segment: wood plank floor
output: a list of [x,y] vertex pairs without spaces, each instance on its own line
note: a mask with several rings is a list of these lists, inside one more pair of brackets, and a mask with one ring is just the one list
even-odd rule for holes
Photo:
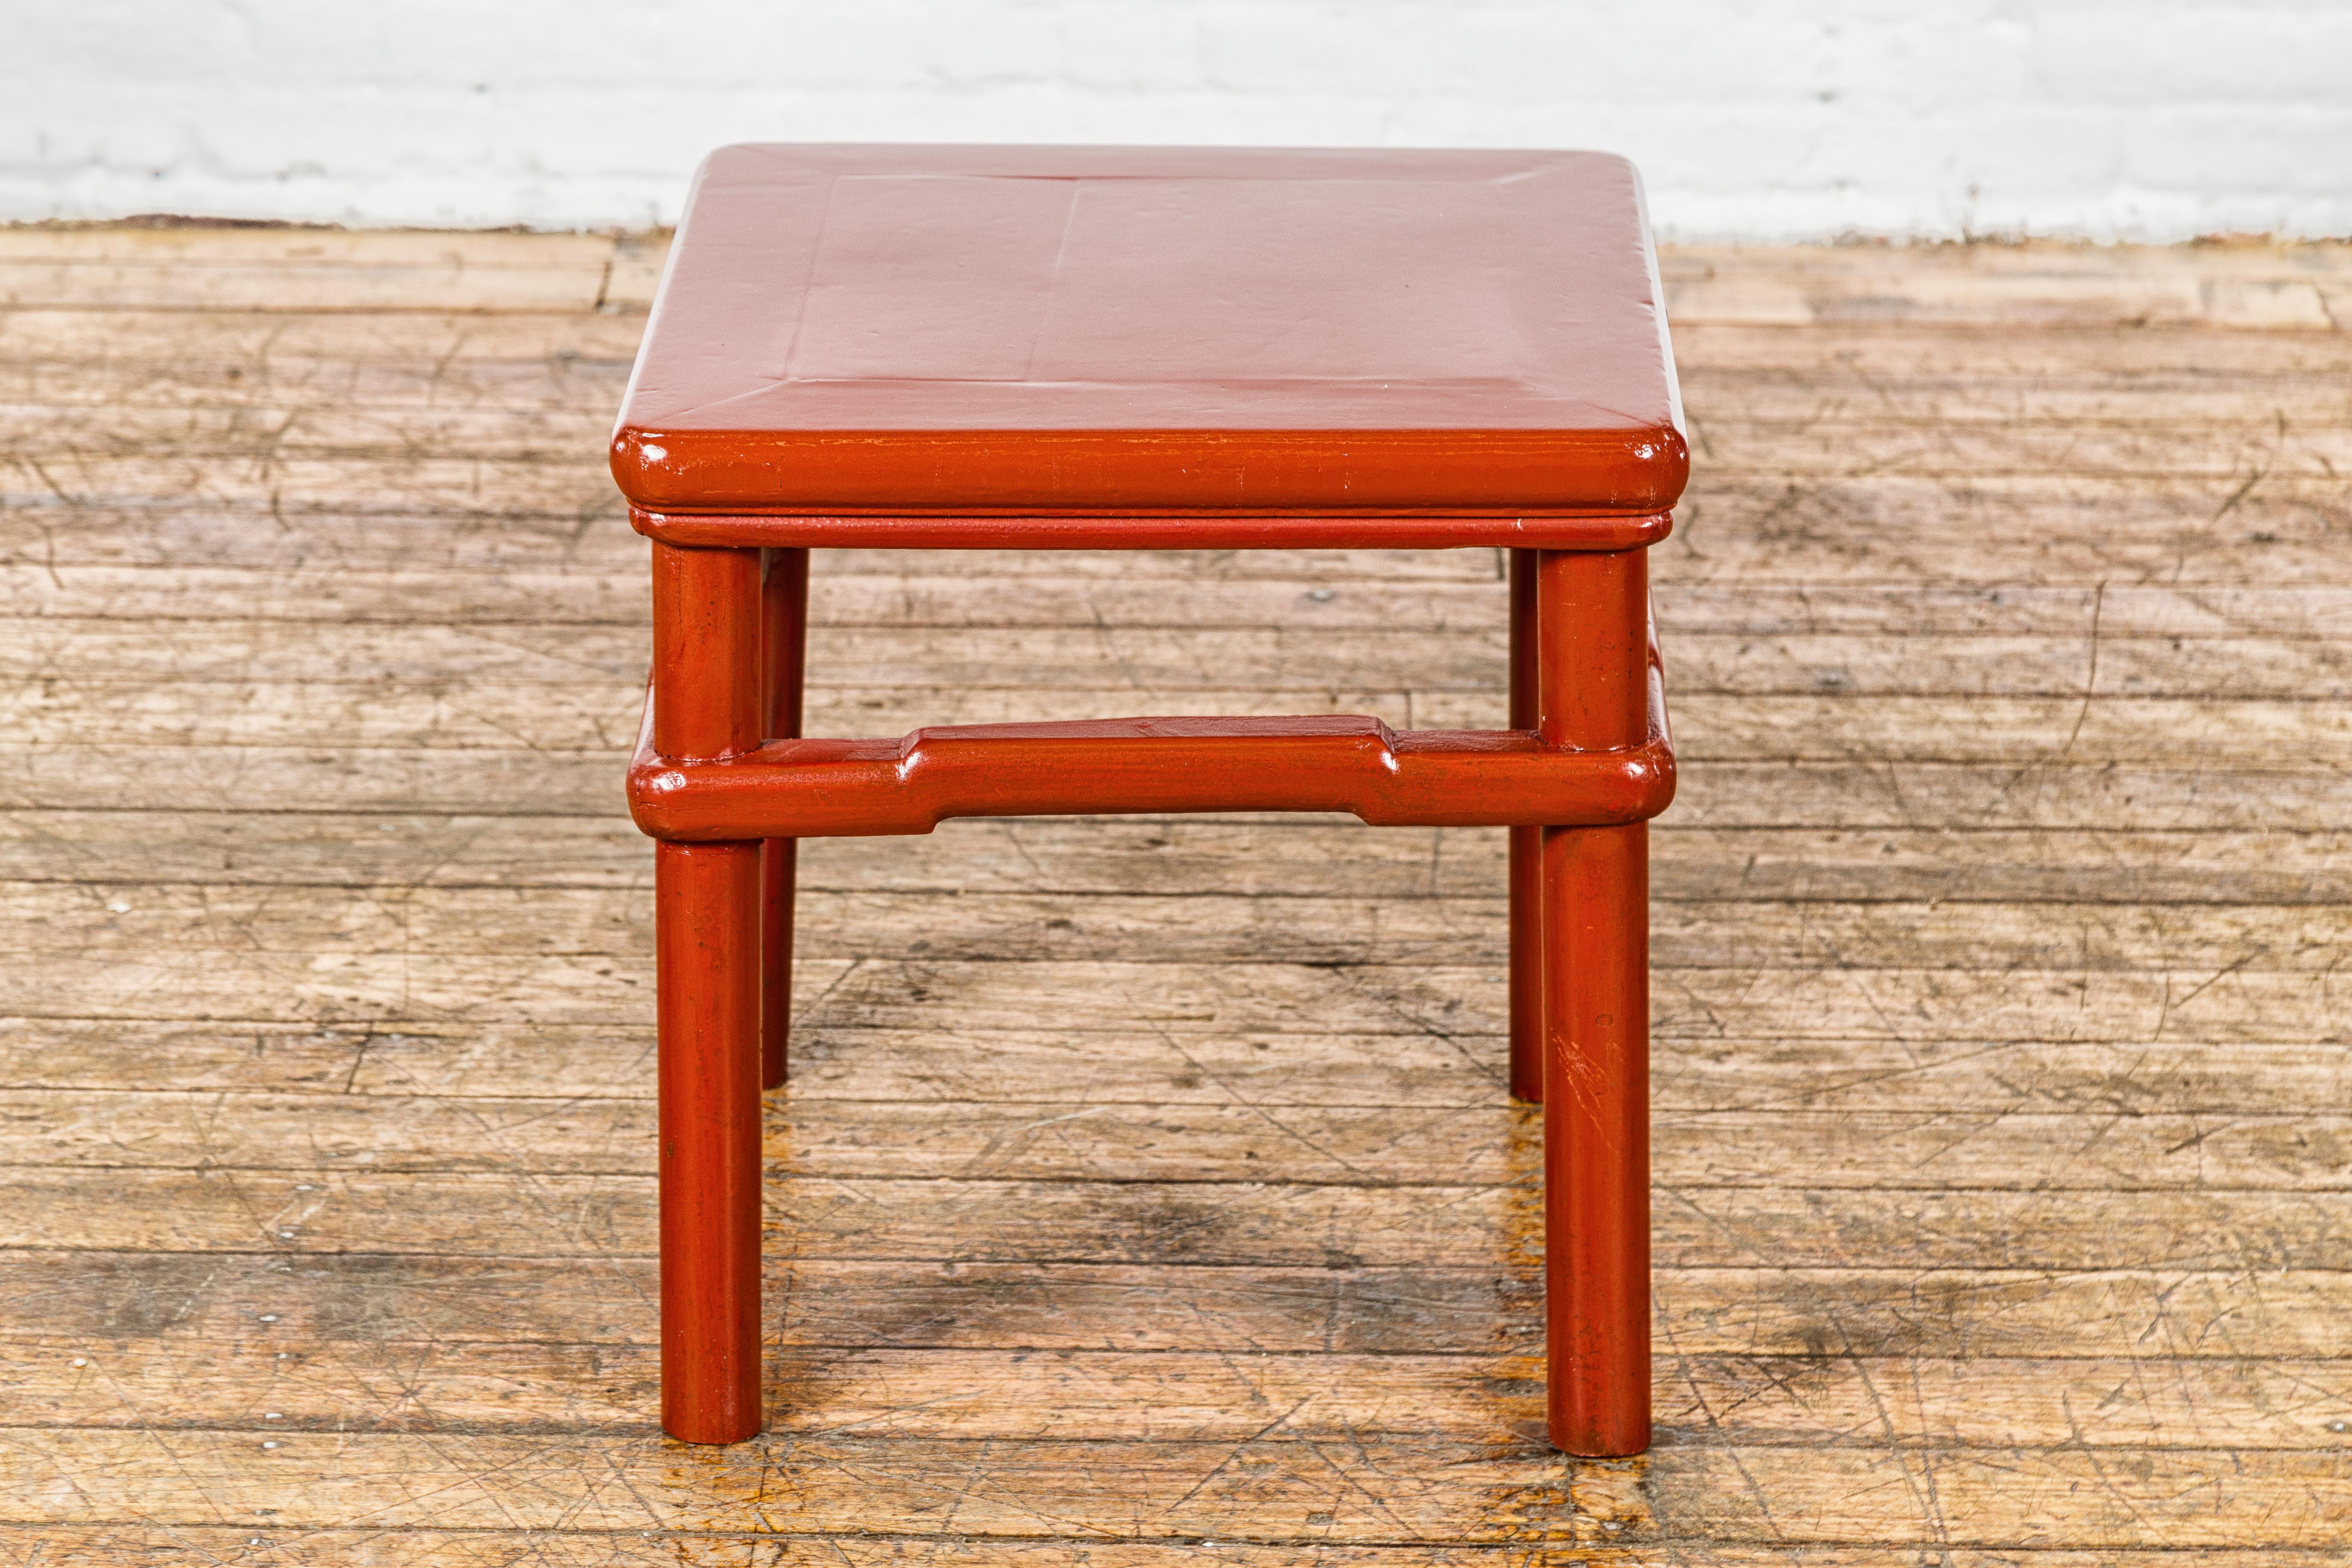
[[[1655,573],[1684,784],[1655,837],[1657,1449],[1638,1462],[1571,1463],[1541,1446],[1538,1121],[1504,1097],[1502,835],[1239,818],[953,824],[930,838],[807,847],[794,1081],[768,1106],[771,1434],[722,1453],[666,1443],[656,1411],[649,857],[619,801],[647,648],[644,547],[621,519],[600,455],[662,254],[658,239],[175,229],[0,229],[0,1561],[41,1563],[1322,1565],[1916,1563],[2308,1568],[2352,1553],[2352,336],[2347,248],[1681,250],[1666,258],[1697,477]],[[836,552],[816,561],[812,726],[851,734],[1016,716],[1350,710],[1416,724],[1500,724],[1505,595],[1491,552],[917,557]]]

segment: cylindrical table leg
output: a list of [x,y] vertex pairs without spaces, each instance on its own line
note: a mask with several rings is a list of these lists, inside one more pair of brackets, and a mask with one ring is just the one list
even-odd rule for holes
[[[1541,851],[1545,1038],[1546,1291],[1549,1432],[1556,1446],[1581,1456],[1621,1456],[1642,1452],[1650,1441],[1647,826],[1544,828]],[[1647,588],[1643,553],[1583,554],[1545,552],[1538,563],[1538,731],[1549,744],[1602,750],[1638,743],[1646,727]]]
[[785,838],[761,841],[761,1083],[763,1089],[782,1086],[788,1077],[797,840]]
[[[797,738],[802,734],[809,562],[806,549],[763,550],[760,662],[762,688],[762,739]],[[761,1084],[768,1089],[783,1084],[788,1075],[796,860],[796,839],[765,839],[761,855]]]
[[[663,1427],[688,1442],[729,1443],[761,1430],[761,848],[756,841],[657,844],[656,863]],[[684,549],[654,545],[654,747],[662,757],[699,760],[739,754],[760,740],[760,555],[751,551]]]
[[[1543,1092],[1543,967],[1540,827],[1512,827],[1508,832],[1508,1081],[1511,1097],[1524,1102],[1540,1101]],[[1509,550],[1509,672],[1508,728],[1531,731],[1537,727],[1537,551],[1530,549]]]
[[1551,943],[1548,1007],[1552,1028],[1545,1102],[1546,1258],[1550,1436],[1558,1447],[1586,1456],[1619,1456],[1641,1452],[1650,1442],[1650,1357],[1646,824],[1544,830],[1545,923]]
[[658,1096],[662,1425],[671,1436],[691,1443],[730,1443],[761,1431],[761,1163],[758,941],[759,843],[657,844],[656,891],[659,1018]]

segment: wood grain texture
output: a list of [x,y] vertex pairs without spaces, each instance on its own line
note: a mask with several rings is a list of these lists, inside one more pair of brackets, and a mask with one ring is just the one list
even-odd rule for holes
[[[2340,1046],[2236,1040],[1833,1038],[1810,1032],[1781,1039],[1703,1035],[1655,1042],[1654,1103],[1661,1110],[1794,1110],[1989,1114],[2081,1113],[2124,1121],[2151,1116],[2298,1117],[2345,1095]],[[811,1061],[795,1100],[972,1108],[988,1103],[1297,1108],[1377,1105],[1428,1110],[1502,1104],[1500,1034],[1318,1034],[1311,1052],[1276,1031],[1203,1035],[1136,1032],[1106,1050],[1098,1038],[1049,1027],[1023,1032],[811,1028]],[[511,1099],[539,1096],[561,1083],[564,1100],[644,1098],[651,1059],[641,1026],[403,1022],[394,1026],[138,1019],[136,1030],[156,1048],[130,1062],[120,1047],[128,1019],[6,1018],[5,1079],[11,1089],[142,1090]]]
[[[1560,1544],[1622,1532],[1631,1545],[1679,1531],[1788,1542],[1886,1543],[1885,1516],[1896,1497],[1937,1500],[1894,1544],[2032,1545],[2057,1532],[2108,1548],[2336,1544],[2352,1493],[2352,1455],[2309,1451],[2183,1449],[1874,1452],[1813,1447],[1663,1447],[1645,1460],[1620,1466],[1563,1460],[1539,1446],[1370,1440],[1117,1443],[772,1435],[725,1450],[680,1450],[634,1437],[575,1432],[532,1436],[371,1435],[185,1430],[163,1435],[84,1427],[11,1430],[17,1484],[0,1494],[0,1514],[89,1524],[132,1515],[164,1524],[213,1524],[224,1511],[277,1519],[279,1528],[332,1526],[362,1513],[385,1527],[478,1528],[1034,1536],[1051,1533],[1168,1539],[1299,1537],[1342,1542],[1426,1539]],[[985,1490],[941,1482],[978,1463],[1004,1477]],[[1123,1479],[1116,1491],[1098,1483],[1106,1464]]]
[[[2078,905],[2248,904],[2263,907],[2352,902],[2352,835],[2337,832],[2041,833],[1933,826],[1859,831],[1809,827],[1710,829],[1670,823],[1653,830],[1653,895],[1666,900],[1755,898],[1817,902],[2023,902]],[[1503,837],[1474,828],[1363,832],[1350,820],[1145,819],[958,819],[927,840],[810,844],[802,886],[819,894],[905,893],[1240,896],[1486,900],[1504,869]],[[0,876],[19,882],[442,888],[628,889],[650,874],[642,836],[606,816],[438,815],[406,818],[321,812],[173,812],[174,836],[159,841],[133,812],[20,809],[0,815]]]
[[[1540,1291],[1529,1259],[1474,1269],[785,1258],[770,1254],[771,1344],[796,1348],[1401,1354],[1540,1353],[1541,1329],[1527,1322]],[[2269,1273],[2151,1268],[2084,1271],[1895,1267],[1804,1268],[1766,1266],[1660,1269],[1655,1279],[1658,1342],[1678,1354],[2158,1360],[2169,1378],[2183,1360],[2343,1360],[2339,1321],[2352,1298],[2352,1273],[2310,1269]],[[652,1257],[451,1258],[425,1253],[114,1252],[0,1249],[0,1282],[22,1306],[10,1342],[79,1332],[93,1345],[159,1336],[179,1342],[389,1344],[655,1343]]]
[[[1636,1466],[1567,1462],[1538,1446],[1541,1263],[1533,1121],[1504,1100],[1502,835],[1252,817],[953,823],[928,837],[804,847],[794,1082],[766,1110],[769,1436],[740,1452],[690,1454],[655,1433],[649,858],[619,810],[646,656],[646,550],[615,507],[601,451],[664,249],[659,238],[42,228],[0,235],[0,1554],[43,1563],[880,1563],[1356,1568],[1630,1563],[2336,1568],[2352,1505],[2352,1131],[2344,954],[2352,931],[2352,586],[2347,248],[1686,250],[1666,257],[1696,478],[1654,570],[1685,779],[1654,842],[1657,1452]],[[1150,713],[1372,712],[1399,726],[1499,723],[1505,650],[1501,564],[1491,551],[920,555],[819,552],[812,605],[812,728],[889,735],[921,723]]]
[[[1540,1358],[1480,1353],[980,1349],[955,1351],[827,1348],[783,1351],[767,1369],[772,1431],[1033,1440],[1069,1434],[1094,1440],[1201,1442],[1391,1436],[1512,1443],[1541,1434]],[[2352,1365],[2341,1360],[2183,1359],[2153,1384],[2130,1358],[1774,1355],[1712,1352],[1667,1357],[1660,1382],[1664,1422],[1733,1441],[1854,1447],[2037,1444],[2054,1426],[2102,1446],[2210,1445],[2285,1449],[2348,1446],[2331,1427],[2352,1392]],[[268,1431],[496,1432],[586,1425],[652,1437],[659,1371],[655,1347],[614,1340],[567,1344],[278,1338],[263,1344],[174,1337],[108,1340],[60,1334],[11,1343],[19,1419],[42,1425],[181,1426],[222,1418]]]
[[[2035,744],[2023,731],[2066,721],[2043,747],[2068,734],[2086,698],[2102,728],[2166,725],[2209,747],[2242,728],[2259,736],[2264,709],[2336,700],[2352,689],[2352,660],[2337,639],[2113,636],[2102,629],[2095,667],[2087,628],[2056,637],[1917,636],[1890,649],[1878,636],[1689,633],[1676,640],[1676,689],[1687,691],[1696,742],[1722,753],[1769,742],[1770,720],[1744,733],[1739,717],[1757,702],[1801,736],[1838,728],[1818,703],[1868,696],[1858,715],[1881,718],[1888,731],[1873,741],[1966,731],[1937,721],[1936,699],[1986,707],[2000,729],[1987,743]],[[162,658],[180,661],[191,680],[236,684],[215,700],[225,722],[292,727],[320,720],[297,705],[354,696],[336,687],[364,687],[371,705],[413,708],[455,677],[501,672],[515,682],[509,702],[590,706],[591,744],[601,744],[618,672],[644,662],[647,640],[639,627],[415,626],[399,645],[386,645],[380,621],[332,627],[287,621],[157,621],[59,616],[14,626],[7,677],[22,681],[70,668],[73,679],[16,695],[10,717],[51,741],[100,741],[112,724],[127,738],[203,739],[169,709],[141,711],[139,672]],[[1328,694],[1334,654],[1349,668],[1342,689],[1400,692],[1468,713],[1484,713],[1501,659],[1491,634],[1336,627],[1265,631],[1088,633],[1057,628],[820,628],[811,656],[833,675],[836,722],[889,725],[955,707],[958,689],[1059,688],[1114,704],[1143,689],[1164,694]],[[465,731],[440,735],[446,710],[396,732],[402,744],[465,745]],[[491,709],[476,744],[518,721]],[[978,666],[995,672],[986,688],[956,678]],[[581,742],[553,729],[537,743]],[[233,738],[268,742],[263,728]]]
[[[2160,967],[2324,973],[2352,932],[2352,904],[2201,904],[2187,918],[2162,905],[1892,900],[1864,902],[1756,898],[1667,900],[1654,916],[1654,965],[1667,969],[1803,969],[1831,959],[1850,969],[2011,968],[2018,971],[2125,972]],[[1361,899],[1273,890],[1147,898],[1104,892],[956,891],[955,921],[926,929],[914,910],[935,892],[818,890],[805,903],[846,957],[904,963],[1046,958],[1117,963],[1147,952],[1164,962],[1218,962],[1241,941],[1260,963],[1477,963],[1493,959],[1498,942],[1495,897],[1423,895],[1401,911],[1365,909]],[[247,952],[319,952],[338,943],[401,945],[414,955],[557,954],[634,963],[650,934],[651,911],[645,889],[446,888],[261,890],[245,883],[159,885],[125,910],[62,881],[0,882],[0,920],[16,933],[5,951],[131,960],[184,947],[211,952],[225,936]],[[505,923],[527,907],[530,923]]]
[[[768,1145],[779,1172],[880,1179],[931,1176],[1048,1181],[1212,1181],[1236,1166],[1269,1183],[1499,1185],[1512,1182],[1523,1157],[1511,1144],[1523,1131],[1478,1108],[1090,1103],[1074,1113],[1066,1102],[814,1100],[769,1115]],[[1660,1105],[1653,1153],[1660,1184],[1678,1187],[1790,1184],[1906,1189],[2337,1191],[2352,1188],[2352,1119],[2320,1112],[2293,1117],[1977,1111],[1841,1110],[1815,1113],[1811,1146],[1797,1160],[1787,1147],[1794,1110],[1680,1110]],[[362,1161],[378,1171],[494,1171],[520,1162],[548,1174],[651,1173],[651,1108],[644,1094],[526,1099],[0,1089],[0,1163],[134,1170],[312,1171],[323,1161]]]
[[[516,1535],[500,1531],[376,1530],[272,1531],[267,1520],[247,1526],[0,1527],[0,1545],[37,1543],[58,1561],[111,1563],[205,1553],[250,1563],[353,1563],[378,1568],[507,1568],[515,1561]],[[1294,1542],[1270,1546],[1211,1540],[1173,1544],[1120,1540],[932,1540],[915,1545],[922,1559],[957,1564],[1011,1564],[1017,1568],[1452,1568],[1464,1564],[1536,1568],[1560,1561],[1556,1548],[1462,1543],[1355,1545]],[[530,1540],[530,1563],[554,1568],[758,1568],[803,1562],[870,1568],[908,1562],[909,1542],[887,1537],[623,1531],[570,1532]],[[1777,1545],[1680,1537],[1669,1561],[1706,1568],[1875,1568],[1888,1560],[1885,1549]],[[2108,1568],[2114,1552],[1937,1547],[1934,1559],[1953,1568]],[[2336,1549],[2198,1550],[2200,1568],[2337,1568],[2352,1557]],[[1661,1560],[1656,1548],[1576,1544],[1566,1560],[1597,1568],[1637,1568]]]

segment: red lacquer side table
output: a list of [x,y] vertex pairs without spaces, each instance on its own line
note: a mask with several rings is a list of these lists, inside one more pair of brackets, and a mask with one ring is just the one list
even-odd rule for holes
[[[1349,811],[1371,825],[1507,826],[1510,834],[1510,1084],[1544,1103],[1549,1425],[1555,1444],[1580,1455],[1630,1455],[1649,1443],[1646,821],[1670,802],[1675,772],[1648,607],[1644,550],[1665,536],[1688,463],[1659,286],[1633,170],[1593,153],[740,145],[714,153],[694,184],[612,445],[611,468],[654,552],[654,665],[646,726],[627,783],[635,822],[656,840],[663,1426],[678,1439],[729,1443],[760,1431],[760,1093],[784,1078],[795,839],[927,832],[950,816],[1251,810]],[[1370,717],[1148,719],[928,728],[894,739],[803,739],[799,733],[810,547],[992,548],[1508,547],[1512,643],[1508,730],[1395,731]]]

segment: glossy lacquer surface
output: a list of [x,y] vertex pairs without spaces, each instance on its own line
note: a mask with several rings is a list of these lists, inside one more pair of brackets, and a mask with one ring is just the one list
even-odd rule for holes
[[[636,823],[657,840],[664,1429],[690,1443],[733,1443],[761,1428],[759,1094],[787,1073],[796,846],[801,837],[927,833],[948,817],[1296,811],[1352,814],[1371,825],[1511,828],[1511,1090],[1544,1102],[1549,1430],[1580,1455],[1630,1455],[1649,1443],[1646,822],[1671,801],[1675,772],[1647,604],[1645,549],[1665,535],[1687,466],[1653,265],[1632,170],[1602,155],[745,147],[715,154],[693,195],[614,446],[613,466],[654,549],[654,679],[628,792]],[[802,736],[809,546],[1158,549],[1511,545],[1511,721],[1505,731],[1395,730],[1370,716],[1165,717],[926,727],[892,739]]]
[[692,193],[612,447],[613,472],[650,532],[677,543],[733,543],[745,536],[691,527],[689,514],[1317,510],[1663,513],[1681,491],[1688,460],[1636,175],[1622,158],[1580,153],[737,146],[712,154]]

